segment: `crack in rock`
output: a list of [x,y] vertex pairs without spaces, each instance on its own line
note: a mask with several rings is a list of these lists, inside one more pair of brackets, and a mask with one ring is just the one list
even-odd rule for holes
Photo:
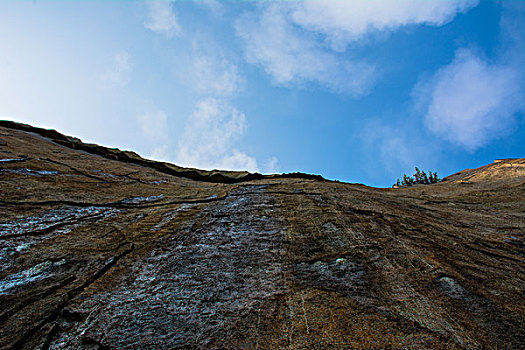
[[12,158],[0,159],[0,163],[12,163],[28,161],[30,159],[26,157],[23,158]]
[[35,170],[27,168],[22,168],[18,169],[0,169],[0,173],[6,173],[23,175],[36,176],[45,176],[56,175],[60,175],[60,172],[56,171],[46,170]]
[[154,202],[164,199],[164,196],[165,195],[161,194],[156,196],[142,197],[138,197],[126,198],[120,201],[115,203],[116,204],[138,204]]
[[9,294],[11,289],[22,286],[34,281],[44,279],[51,276],[52,271],[58,267],[63,265],[67,262],[64,258],[56,262],[48,261],[43,262],[24,270],[14,274],[10,275],[4,279],[0,280],[0,296],[3,295]]
[[97,207],[92,206],[88,207],[81,207],[63,206],[63,207],[46,211],[37,215],[19,219],[4,223],[0,223],[0,237],[8,235],[11,236],[28,234],[37,231],[44,231],[54,227],[58,224],[65,223],[75,223],[89,216],[107,213],[111,208]]
[[15,262],[14,256],[24,253],[31,247],[40,242],[60,234],[66,234],[75,228],[95,221],[100,221],[111,217],[119,211],[118,209],[103,207],[84,207],[64,206],[59,208],[48,210],[33,216],[18,219],[7,222],[0,223],[0,272],[8,270]]

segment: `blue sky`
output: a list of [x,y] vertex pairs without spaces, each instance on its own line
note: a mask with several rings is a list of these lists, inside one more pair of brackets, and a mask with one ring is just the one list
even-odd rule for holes
[[471,0],[279,1],[0,1],[0,118],[24,122],[80,137],[83,141],[133,150],[145,157],[201,168],[242,169],[267,173],[298,171],[320,174],[328,178],[377,186],[389,186],[404,173],[412,173],[415,166],[447,175],[462,169],[481,166],[497,158],[525,156],[525,2],[515,1],[499,2]]

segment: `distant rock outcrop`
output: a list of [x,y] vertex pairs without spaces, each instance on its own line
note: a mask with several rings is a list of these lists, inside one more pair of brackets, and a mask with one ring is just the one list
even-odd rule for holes
[[94,144],[83,143],[80,139],[73,137],[63,135],[54,130],[33,127],[28,125],[10,121],[0,120],[0,127],[3,127],[30,132],[45,137],[54,142],[65,146],[72,149],[81,150],[95,155],[99,155],[105,158],[148,167],[164,173],[180,177],[184,177],[199,181],[229,183],[272,178],[298,178],[324,180],[321,176],[301,173],[292,173],[272,175],[265,175],[243,171],[234,171],[214,170],[210,171],[198,169],[181,167],[170,163],[155,161],[142,158],[135,152],[105,147]]
[[511,182],[518,181],[525,176],[525,159],[521,158],[522,159],[499,159],[494,161],[494,163],[473,170],[471,169],[467,169],[447,177],[447,180],[457,181],[482,182],[502,182],[506,183]]
[[295,174],[266,176],[244,172],[202,171],[144,159],[134,153],[87,144],[54,131],[0,120],[0,349],[239,349],[525,349],[525,159],[509,159],[452,175],[442,183],[391,190],[327,181],[318,176]]

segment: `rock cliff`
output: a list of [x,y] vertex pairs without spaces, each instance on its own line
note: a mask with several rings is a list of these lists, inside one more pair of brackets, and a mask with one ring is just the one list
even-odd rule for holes
[[57,132],[1,120],[0,125],[0,349],[220,349],[224,348],[267,349],[525,349],[525,159],[505,159],[478,169],[452,174],[442,183],[395,189],[379,189],[359,185],[327,181],[318,176],[295,174],[267,176],[242,172],[202,171],[143,159],[134,153],[87,144]]

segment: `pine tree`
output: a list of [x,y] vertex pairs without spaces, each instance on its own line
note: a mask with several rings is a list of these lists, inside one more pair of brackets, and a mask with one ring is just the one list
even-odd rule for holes
[[422,172],[422,180],[423,182],[421,183],[426,184],[430,184],[429,178],[427,176],[425,172]]
[[401,182],[398,178],[396,183],[392,186],[402,187],[411,186],[415,184],[433,184],[442,181],[438,176],[436,172],[428,171],[428,175],[423,171],[422,171],[417,167],[415,167],[415,172],[413,176],[407,176],[405,173]]
[[418,167],[415,167],[415,171],[416,171],[413,176],[415,180],[415,184],[419,184],[423,181],[422,180],[421,172]]
[[403,186],[411,186],[411,178],[409,177],[405,174],[403,176],[403,183],[402,181]]

